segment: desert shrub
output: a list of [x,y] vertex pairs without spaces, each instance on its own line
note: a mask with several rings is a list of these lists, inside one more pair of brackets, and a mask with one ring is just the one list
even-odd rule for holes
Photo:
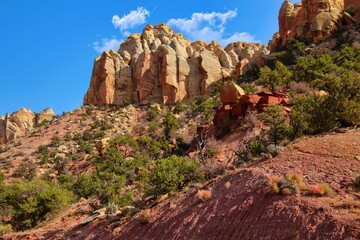
[[254,83],[250,83],[244,82],[240,84],[240,87],[244,90],[246,94],[254,93],[256,89],[256,85]]
[[3,147],[5,148],[0,147],[0,153],[4,153],[10,150],[10,148],[8,147]]
[[43,154],[48,154],[49,152],[49,151],[48,147],[44,145],[40,145],[37,149],[37,152],[40,154],[45,155]]
[[117,212],[118,208],[118,206],[114,203],[110,202],[110,204],[109,202],[106,208],[105,214],[108,215],[115,214]]
[[0,185],[3,184],[3,183],[6,178],[5,174],[1,171],[0,172]]
[[153,216],[154,215],[151,209],[146,209],[142,210],[139,214],[139,218],[141,223],[145,224],[148,223]]
[[87,106],[85,110],[85,116],[91,116],[94,110],[95,109],[91,106]]
[[295,194],[306,188],[306,186],[303,182],[303,178],[302,175],[294,173],[289,173],[284,176],[286,177],[273,177],[269,178],[269,184],[271,187],[271,191],[276,194],[289,195]]
[[178,191],[182,189],[186,186],[193,182],[198,182],[204,180],[204,173],[201,169],[200,164],[196,161],[186,157],[171,156],[171,157],[166,158],[158,160],[154,168],[150,174],[150,183],[154,186],[153,190],[155,194],[161,195],[173,191]]
[[288,134],[288,128],[285,124],[286,118],[283,112],[284,110],[282,106],[273,104],[274,105],[269,105],[268,107],[264,108],[264,110],[259,116],[260,119],[266,124],[270,127],[269,136],[270,140],[277,146],[279,142],[285,138]]
[[170,136],[170,133],[179,129],[180,127],[180,125],[174,114],[170,111],[168,111],[164,119],[162,125],[163,123],[165,135],[169,140]]
[[260,68],[257,64],[253,64],[247,69],[246,69],[245,73],[236,80],[236,81],[238,84],[245,83],[249,83],[254,81],[255,80],[259,78]]
[[6,203],[11,209],[11,224],[15,230],[23,230],[31,228],[55,214],[62,211],[68,207],[73,199],[73,194],[57,185],[38,179],[35,179],[31,181],[14,181],[8,188],[8,193],[6,197]]
[[96,120],[92,125],[91,123],[91,128],[92,130],[97,129],[99,129],[101,131],[105,131],[109,129],[112,129],[113,127],[114,126],[108,123],[104,120]]
[[52,137],[51,141],[50,146],[55,147],[56,147],[60,146],[61,142],[61,141],[60,137],[56,136],[55,136],[53,137]]
[[268,152],[268,145],[264,138],[263,134],[246,139],[244,142],[244,147],[243,147],[235,153],[238,159],[235,163],[235,166],[239,166],[245,163],[249,162],[254,159],[253,158],[261,156],[263,154]]
[[61,175],[57,175],[56,178],[58,182],[62,187],[66,189],[71,190],[73,189],[73,186],[75,182],[74,178],[71,175],[67,174],[59,174]]
[[36,167],[32,165],[26,164],[20,164],[16,169],[14,173],[14,176],[18,178],[23,178],[29,180],[31,180],[35,178],[36,176]]
[[158,105],[153,104],[155,105],[151,105],[148,110],[145,119],[146,117],[146,120],[150,122],[151,121],[155,120],[159,115],[160,117],[160,112],[158,106]]
[[292,72],[288,70],[286,66],[279,61],[275,61],[275,67],[276,68],[272,69],[267,66],[262,67],[260,70],[261,83],[266,86],[272,91],[276,91],[279,87],[280,86],[284,84],[288,85],[290,82],[292,78]]
[[310,89],[309,84],[307,82],[303,82],[303,81],[301,82],[293,82],[290,84],[290,88],[289,90],[293,92],[295,92],[299,94],[307,93]]
[[204,115],[206,119],[206,122],[210,122],[213,118],[215,112],[215,108],[221,104],[220,99],[216,97],[212,97],[206,95],[202,96],[197,96],[192,100],[190,106],[192,118],[200,114]]
[[212,194],[211,190],[199,190],[195,196],[195,198],[199,201],[204,202],[210,199],[211,199],[212,195]]
[[321,184],[310,185],[308,188],[309,195],[310,194],[320,196],[331,196],[333,193],[333,191],[329,184],[325,183],[319,183]]
[[12,232],[13,230],[11,225],[10,224],[6,224],[4,225],[5,224],[0,224],[0,236],[8,234]]
[[186,105],[182,103],[179,101],[177,101],[174,105],[172,110],[174,114],[179,114],[186,110]]

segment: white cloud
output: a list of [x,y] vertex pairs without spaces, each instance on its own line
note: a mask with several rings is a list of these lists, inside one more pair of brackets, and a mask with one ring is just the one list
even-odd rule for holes
[[107,51],[109,51],[111,49],[117,51],[120,45],[123,40],[119,40],[115,38],[110,39],[104,38],[103,39],[102,37],[101,42],[94,42],[92,45],[93,49],[98,52],[101,53],[106,50]]
[[145,17],[150,16],[150,12],[145,8],[141,7],[138,7],[137,10],[134,10],[120,18],[118,15],[114,15],[112,19],[112,22],[115,27],[115,28],[119,28],[122,33],[127,30],[135,27],[145,23],[147,18]]
[[224,13],[219,12],[205,13],[193,13],[190,19],[182,18],[175,19],[171,19],[166,23],[170,26],[178,28],[182,32],[193,41],[198,40],[202,40],[206,42],[210,42],[213,40],[215,40],[224,46],[232,42],[240,41],[249,42],[256,42],[255,37],[248,33],[244,32],[237,32],[230,34],[226,33],[226,27],[227,22],[237,16],[237,9],[233,10],[230,10]]

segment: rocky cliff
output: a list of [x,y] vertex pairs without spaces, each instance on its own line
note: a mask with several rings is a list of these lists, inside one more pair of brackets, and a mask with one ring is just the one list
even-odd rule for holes
[[11,114],[8,114],[4,117],[0,115],[0,145],[8,142],[25,136],[26,134],[45,121],[50,121],[56,116],[52,109],[46,109],[41,112],[42,113],[36,114],[27,108],[23,108]]
[[122,105],[127,102],[144,104],[151,101],[168,104],[188,99],[194,96],[206,94],[213,84],[220,80],[231,76],[238,77],[252,64],[261,64],[262,56],[269,53],[267,46],[240,42],[229,44],[225,49],[215,41],[209,44],[201,41],[191,42],[180,34],[175,32],[165,24],[160,24],[155,26],[147,25],[141,34],[132,34],[126,41],[122,43],[118,52],[112,51],[104,51],[102,55],[95,59],[90,86],[84,97],[84,104],[109,104]]
[[289,40],[295,39],[301,37],[303,37],[312,42],[316,43],[329,37],[333,30],[342,25],[347,25],[360,22],[360,2],[357,0],[303,0],[300,2],[294,4],[287,0],[285,0],[279,12],[279,32],[275,34],[270,43],[271,47],[283,45]]

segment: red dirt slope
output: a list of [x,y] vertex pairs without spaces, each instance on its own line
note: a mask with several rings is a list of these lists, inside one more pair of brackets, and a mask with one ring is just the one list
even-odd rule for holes
[[[196,190],[192,190],[167,200],[152,209],[153,214],[148,223],[143,224],[138,216],[125,223],[116,217],[108,219],[96,220],[84,226],[77,226],[69,230],[59,229],[39,235],[45,239],[144,239],[148,240],[171,239],[226,239],[360,239],[360,193],[352,184],[354,179],[360,172],[360,131],[352,130],[345,133],[337,133],[301,140],[289,147],[278,156],[252,166],[229,173],[203,185],[201,189],[212,189],[212,198],[202,203],[195,199]],[[296,195],[286,196],[270,194],[270,189],[267,182],[268,176],[278,176],[294,172],[303,173],[305,182],[311,184],[323,182],[329,183],[334,191],[334,195],[330,197],[320,197],[308,196],[303,193]],[[19,236],[10,239],[25,239],[32,236]]]

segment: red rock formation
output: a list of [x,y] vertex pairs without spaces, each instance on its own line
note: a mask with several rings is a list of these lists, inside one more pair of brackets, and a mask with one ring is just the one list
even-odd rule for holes
[[[253,112],[255,111],[260,112],[267,106],[271,104],[275,104],[285,106],[283,107],[288,107],[289,99],[286,95],[282,93],[268,92],[263,92],[255,94],[249,94],[238,97],[228,98],[234,95],[229,91],[225,91],[225,90],[220,93],[225,96],[221,97],[220,95],[223,105],[217,108],[214,118],[213,123],[215,127],[215,136],[218,137],[228,132],[233,124],[237,122],[239,118],[244,119],[249,112]],[[241,88],[235,84],[231,82],[224,82],[222,85],[222,90],[225,89],[237,89]],[[233,87],[230,88],[229,85]],[[234,100],[237,98],[237,101]]]
[[113,51],[105,52],[95,60],[89,89],[84,97],[84,104],[112,104],[121,105],[128,101],[144,104],[152,101],[169,104],[188,99],[194,96],[206,94],[212,84],[229,76],[239,77],[250,64],[259,64],[262,55],[269,54],[267,48],[259,44],[252,44],[239,42],[230,44],[224,49],[214,41],[210,44],[200,41],[192,43],[180,34],[174,34],[173,30],[164,24],[153,26],[147,25],[141,34],[133,34],[121,45],[118,52]]

